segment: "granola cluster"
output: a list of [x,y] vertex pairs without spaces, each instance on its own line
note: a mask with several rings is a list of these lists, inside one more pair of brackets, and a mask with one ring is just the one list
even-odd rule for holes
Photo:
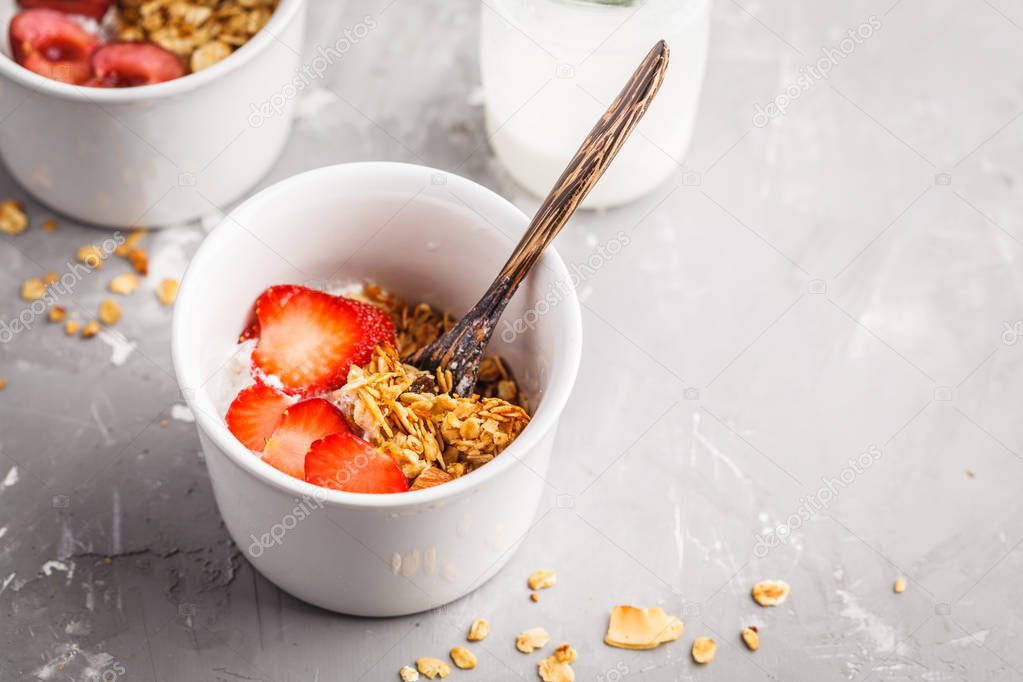
[[266,25],[277,6],[279,0],[117,0],[117,38],[126,41],[150,41],[178,55],[192,72],[197,72],[222,60],[249,40]]
[[[339,390],[337,397],[372,444],[393,457],[408,479],[413,479],[412,489],[430,487],[462,476],[489,462],[514,440],[529,422],[526,400],[512,374],[499,356],[486,356],[481,363],[475,395],[463,397],[452,394],[450,373],[438,372],[436,378],[401,361],[437,339],[456,322],[449,314],[437,312],[427,304],[413,305],[372,283],[366,283],[353,297],[375,305],[388,313],[395,327],[397,347],[379,346],[367,366],[350,368],[346,385]],[[423,387],[433,384],[438,392],[430,392]]]
[[462,476],[489,462],[514,440],[529,422],[529,415],[522,407],[497,397],[461,397],[450,393],[450,378],[443,372],[437,372],[436,384],[440,393],[417,392],[412,389],[414,382],[430,374],[403,363],[392,346],[382,345],[377,347],[370,362],[364,367],[353,366],[349,371],[347,384],[339,390],[339,401],[349,406],[352,419],[365,433],[370,443],[393,457],[408,478],[413,479],[425,475],[431,478],[432,485]]
[[[405,300],[390,293],[371,283],[366,283],[360,295],[353,296],[384,309],[390,315],[395,327],[398,353],[401,358],[407,358],[421,348],[431,343],[453,327],[456,321],[447,312],[440,313],[424,303],[412,306]],[[525,397],[519,390],[518,385],[500,356],[485,356],[481,363],[477,379],[476,391],[483,398],[498,398],[528,409]]]

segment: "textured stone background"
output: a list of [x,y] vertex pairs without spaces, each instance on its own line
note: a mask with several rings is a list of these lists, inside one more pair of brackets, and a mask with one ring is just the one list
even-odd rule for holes
[[[304,605],[253,573],[221,527],[194,431],[172,378],[168,313],[146,288],[127,301],[119,333],[82,343],[44,324],[0,347],[0,481],[0,678],[63,680],[387,680],[418,655],[444,656],[475,616],[490,616],[495,631],[482,648],[475,680],[535,679],[535,662],[512,648],[515,633],[538,624],[579,649],[579,680],[777,679],[1004,680],[1023,678],[1023,652],[1013,644],[1021,627],[1023,424],[1020,420],[1023,332],[1021,181],[1023,9],[1008,0],[865,0],[842,3],[717,0],[705,94],[691,153],[676,177],[644,201],[619,210],[578,215],[557,244],[568,263],[583,263],[622,229],[631,243],[580,284],[585,326],[584,357],[575,396],[562,421],[547,499],[534,528],[508,567],[480,591],[435,612],[391,620],[350,619]],[[477,43],[480,4],[472,0],[312,3],[307,56],[370,15],[379,25],[302,97],[294,137],[264,185],[320,164],[383,159],[424,163],[468,175],[531,211],[536,207],[495,164],[481,129]],[[21,312],[16,290],[23,278],[56,269],[97,233],[64,220],[52,236],[37,229],[48,210],[27,200],[34,228],[23,236],[0,238],[0,318]],[[682,641],[654,651],[627,653],[601,642],[608,608],[619,601],[663,606],[687,621]],[[828,47],[874,15],[882,27],[765,128],[752,125],[754,104],[770,102]],[[212,220],[150,236],[154,278],[180,274]],[[794,585],[791,599],[781,608],[762,610],[748,598],[749,587],[759,577],[782,577]],[[540,565],[558,569],[561,581],[536,604],[528,601],[524,578]],[[71,306],[93,311],[114,265],[76,288]],[[703,633],[720,641],[717,661],[699,670],[687,656],[692,638]],[[737,632],[751,622],[761,626],[762,651],[746,653]],[[0,171],[0,197],[25,195]],[[900,573],[910,579],[907,593],[895,596],[890,587]],[[870,466],[849,467],[864,452]]]

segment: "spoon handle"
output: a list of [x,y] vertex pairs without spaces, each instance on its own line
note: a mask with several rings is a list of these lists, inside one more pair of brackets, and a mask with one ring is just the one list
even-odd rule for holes
[[637,125],[662,84],[669,57],[669,50],[665,41],[660,40],[649,52],[614,101],[589,133],[538,210],[528,228],[499,275],[498,279],[506,278],[512,282],[512,292],[524,278],[606,170]]
[[614,101],[589,133],[544,201],[497,277],[477,304],[446,334],[411,357],[408,361],[421,369],[433,371],[441,367],[451,372],[452,391],[460,395],[471,395],[483,352],[506,305],[540,257],[606,170],[637,125],[662,84],[669,57],[668,45],[661,39],[649,52]]

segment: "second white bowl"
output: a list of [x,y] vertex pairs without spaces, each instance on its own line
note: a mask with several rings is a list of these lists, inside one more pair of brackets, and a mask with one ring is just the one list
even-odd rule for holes
[[136,225],[164,226],[215,213],[219,207],[239,198],[265,174],[280,154],[290,130],[296,92],[294,84],[303,44],[306,0],[282,0],[267,25],[233,55],[201,72],[156,85],[116,89],[80,87],[41,77],[12,61],[6,42],[6,20],[15,12],[15,0],[0,0],[4,47],[0,56],[0,156],[16,180],[30,193],[59,212],[86,222],[117,227]]
[[550,248],[507,308],[493,344],[515,370],[534,410],[531,423],[500,456],[471,474],[434,488],[392,495],[365,495],[329,490],[295,479],[263,462],[231,436],[222,417],[226,402],[214,378],[230,355],[256,297],[270,285],[284,283],[316,285],[370,279],[392,291],[461,315],[472,306],[500,269],[529,220],[518,209],[494,193],[466,179],[424,167],[392,163],[362,163],[320,168],[274,185],[242,204],[202,243],[185,276],[176,305],[172,336],[174,362],[181,389],[195,415],[218,507],[234,540],[259,571],[287,592],[321,607],[350,614],[384,616],[417,612],[447,603],[478,587],[505,564],[532,524],[544,487],[556,426],[575,379],[581,352],[580,308],[566,266]]

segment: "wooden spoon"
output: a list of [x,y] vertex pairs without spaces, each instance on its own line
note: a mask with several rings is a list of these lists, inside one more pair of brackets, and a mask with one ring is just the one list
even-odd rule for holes
[[438,369],[450,371],[452,392],[466,397],[472,393],[484,351],[503,311],[521,283],[594,185],[599,180],[637,125],[661,86],[668,63],[669,48],[662,39],[652,48],[608,109],[590,132],[540,207],[514,251],[484,295],[466,315],[449,331],[411,356],[407,362],[434,375]]

